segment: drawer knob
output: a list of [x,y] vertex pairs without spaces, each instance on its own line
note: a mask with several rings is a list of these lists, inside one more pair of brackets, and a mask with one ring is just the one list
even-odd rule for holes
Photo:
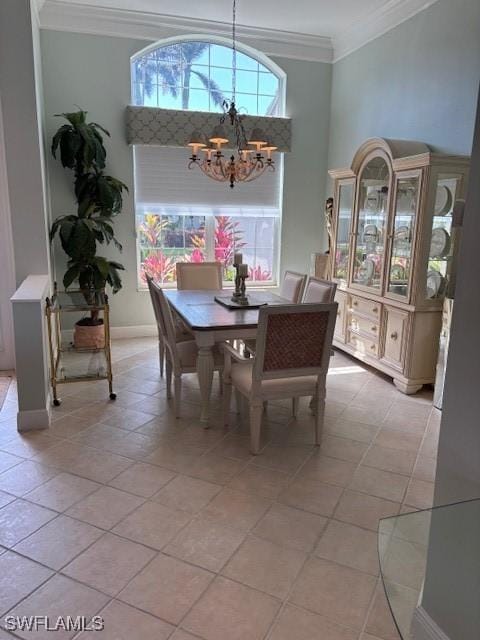
[[353,306],[358,306],[358,301],[353,301]]
[[372,326],[371,329],[372,332],[376,332],[377,330],[377,326]]
[[374,351],[376,350],[376,345],[371,345],[370,349]]
[[396,341],[398,338],[398,334],[395,330],[393,333],[391,333],[390,337],[391,339]]
[[372,310],[373,313],[378,313],[378,307],[374,307]]

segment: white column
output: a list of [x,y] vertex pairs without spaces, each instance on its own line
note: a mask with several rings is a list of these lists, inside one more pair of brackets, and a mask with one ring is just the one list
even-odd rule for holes
[[24,431],[48,428],[50,424],[50,404],[47,343],[45,308],[45,299],[50,289],[50,280],[47,274],[27,277],[12,297],[14,323],[16,362],[16,370],[18,382],[18,392],[19,410],[17,416],[17,425],[18,431]]

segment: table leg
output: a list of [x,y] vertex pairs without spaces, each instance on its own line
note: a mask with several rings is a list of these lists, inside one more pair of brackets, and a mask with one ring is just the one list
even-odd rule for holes
[[201,422],[208,422],[209,412],[209,407],[214,369],[214,359],[211,345],[199,347],[197,362],[197,371],[201,397]]

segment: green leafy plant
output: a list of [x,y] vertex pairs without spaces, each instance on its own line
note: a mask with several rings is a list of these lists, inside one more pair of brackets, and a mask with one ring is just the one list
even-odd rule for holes
[[106,161],[106,150],[103,143],[103,135],[110,136],[109,132],[98,124],[93,122],[87,123],[87,111],[80,110],[72,113],[57,114],[67,120],[67,124],[61,126],[53,137],[51,149],[53,157],[57,159],[57,153],[63,167],[72,170],[74,175],[74,192],[77,204],[77,213],[60,216],[53,222],[50,232],[51,242],[58,235],[62,247],[68,258],[67,270],[62,280],[66,289],[76,280],[87,299],[94,290],[104,289],[107,284],[111,286],[114,294],[122,288],[120,273],[125,268],[118,262],[96,255],[98,244],[107,245],[111,243],[121,252],[122,246],[115,238],[113,225],[115,217],[121,212],[123,204],[123,191],[128,192],[127,186],[123,182],[104,173]]

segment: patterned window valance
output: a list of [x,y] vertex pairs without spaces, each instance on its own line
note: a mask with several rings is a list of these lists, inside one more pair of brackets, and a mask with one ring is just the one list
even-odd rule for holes
[[[197,130],[209,132],[219,123],[219,113],[167,109],[139,106],[128,106],[126,110],[127,128],[127,143],[133,145],[149,145],[182,147],[186,145],[193,131]],[[258,126],[264,131],[271,142],[277,146],[279,151],[286,152],[291,151],[291,118],[253,116],[245,115],[244,123],[247,134]],[[233,128],[225,122],[225,129],[230,140],[234,142]]]

